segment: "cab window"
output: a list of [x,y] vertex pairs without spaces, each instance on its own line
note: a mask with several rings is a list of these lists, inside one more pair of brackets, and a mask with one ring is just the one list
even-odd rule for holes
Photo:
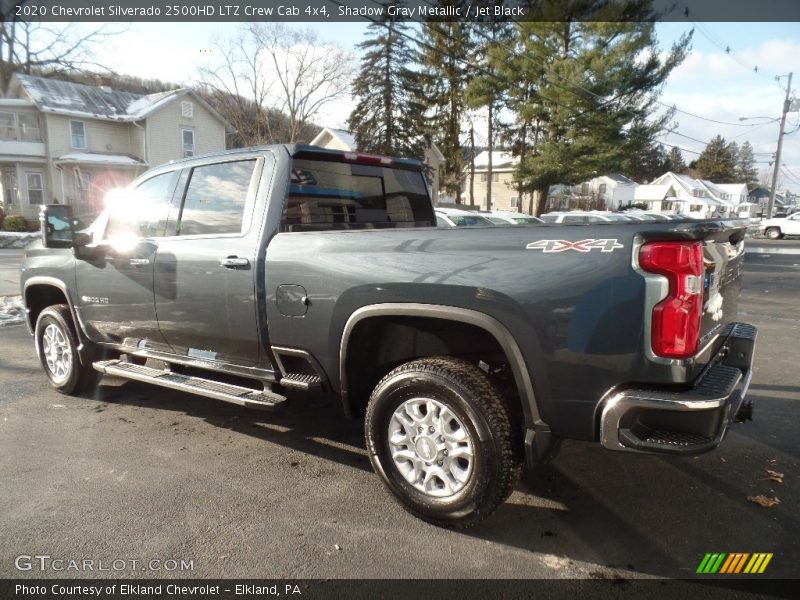
[[178,174],[176,170],[149,178],[134,188],[109,195],[109,215],[104,238],[110,240],[121,238],[148,238],[164,236],[167,219]]

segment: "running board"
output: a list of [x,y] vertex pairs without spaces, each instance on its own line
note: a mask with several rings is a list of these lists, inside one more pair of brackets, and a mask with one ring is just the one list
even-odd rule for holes
[[321,378],[317,375],[293,373],[286,373],[279,381],[280,385],[287,388],[292,388],[307,391],[321,387]]
[[259,391],[248,388],[205,379],[137,365],[119,360],[93,362],[93,368],[101,373],[131,380],[139,381],[228,402],[249,408],[269,410],[284,402],[286,397],[267,390]]

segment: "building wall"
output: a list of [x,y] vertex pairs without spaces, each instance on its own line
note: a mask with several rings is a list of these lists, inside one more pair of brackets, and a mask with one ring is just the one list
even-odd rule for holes
[[[146,160],[151,168],[155,167],[170,161],[184,158],[181,132],[182,128],[193,129],[195,138],[195,155],[221,151],[226,148],[226,133],[223,123],[191,96],[184,96],[171,102],[147,117],[147,155]],[[193,103],[193,118],[182,117],[181,103],[184,99]]]
[[[47,114],[48,148],[48,154],[54,159],[69,153],[94,152],[139,155],[133,148],[130,131],[132,125],[125,123],[117,123],[87,119],[78,119],[59,115]],[[70,121],[80,121],[84,123],[86,135],[87,149],[79,149],[71,147]]]
[[[515,211],[519,210],[519,206],[512,206],[512,198],[517,198],[519,194],[517,190],[513,187],[513,173],[509,171],[505,172],[494,171],[493,173],[498,179],[492,182],[492,210],[505,211]],[[474,186],[475,205],[485,210],[487,206],[487,181],[483,181],[483,175],[489,175],[485,172],[475,171]],[[465,192],[461,195],[465,204],[469,204],[469,173],[467,172],[465,179]]]

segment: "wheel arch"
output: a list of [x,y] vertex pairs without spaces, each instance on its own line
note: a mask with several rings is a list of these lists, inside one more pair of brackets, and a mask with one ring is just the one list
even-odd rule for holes
[[474,310],[451,306],[415,303],[384,303],[361,307],[350,315],[342,332],[339,353],[339,368],[340,388],[344,410],[351,417],[355,412],[356,404],[350,393],[352,391],[350,369],[352,354],[352,340],[359,327],[375,320],[394,318],[423,318],[469,326],[481,331],[494,340],[507,359],[518,394],[527,429],[545,427],[540,414],[529,370],[519,346],[510,331],[499,321],[490,315]]

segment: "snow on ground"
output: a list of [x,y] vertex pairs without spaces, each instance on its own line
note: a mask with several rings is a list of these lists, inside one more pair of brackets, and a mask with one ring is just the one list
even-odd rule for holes
[[41,234],[38,232],[0,232],[0,248],[23,248],[32,241],[39,238]]
[[21,296],[17,295],[15,296],[0,296],[0,327],[13,324],[24,322],[25,310]]

